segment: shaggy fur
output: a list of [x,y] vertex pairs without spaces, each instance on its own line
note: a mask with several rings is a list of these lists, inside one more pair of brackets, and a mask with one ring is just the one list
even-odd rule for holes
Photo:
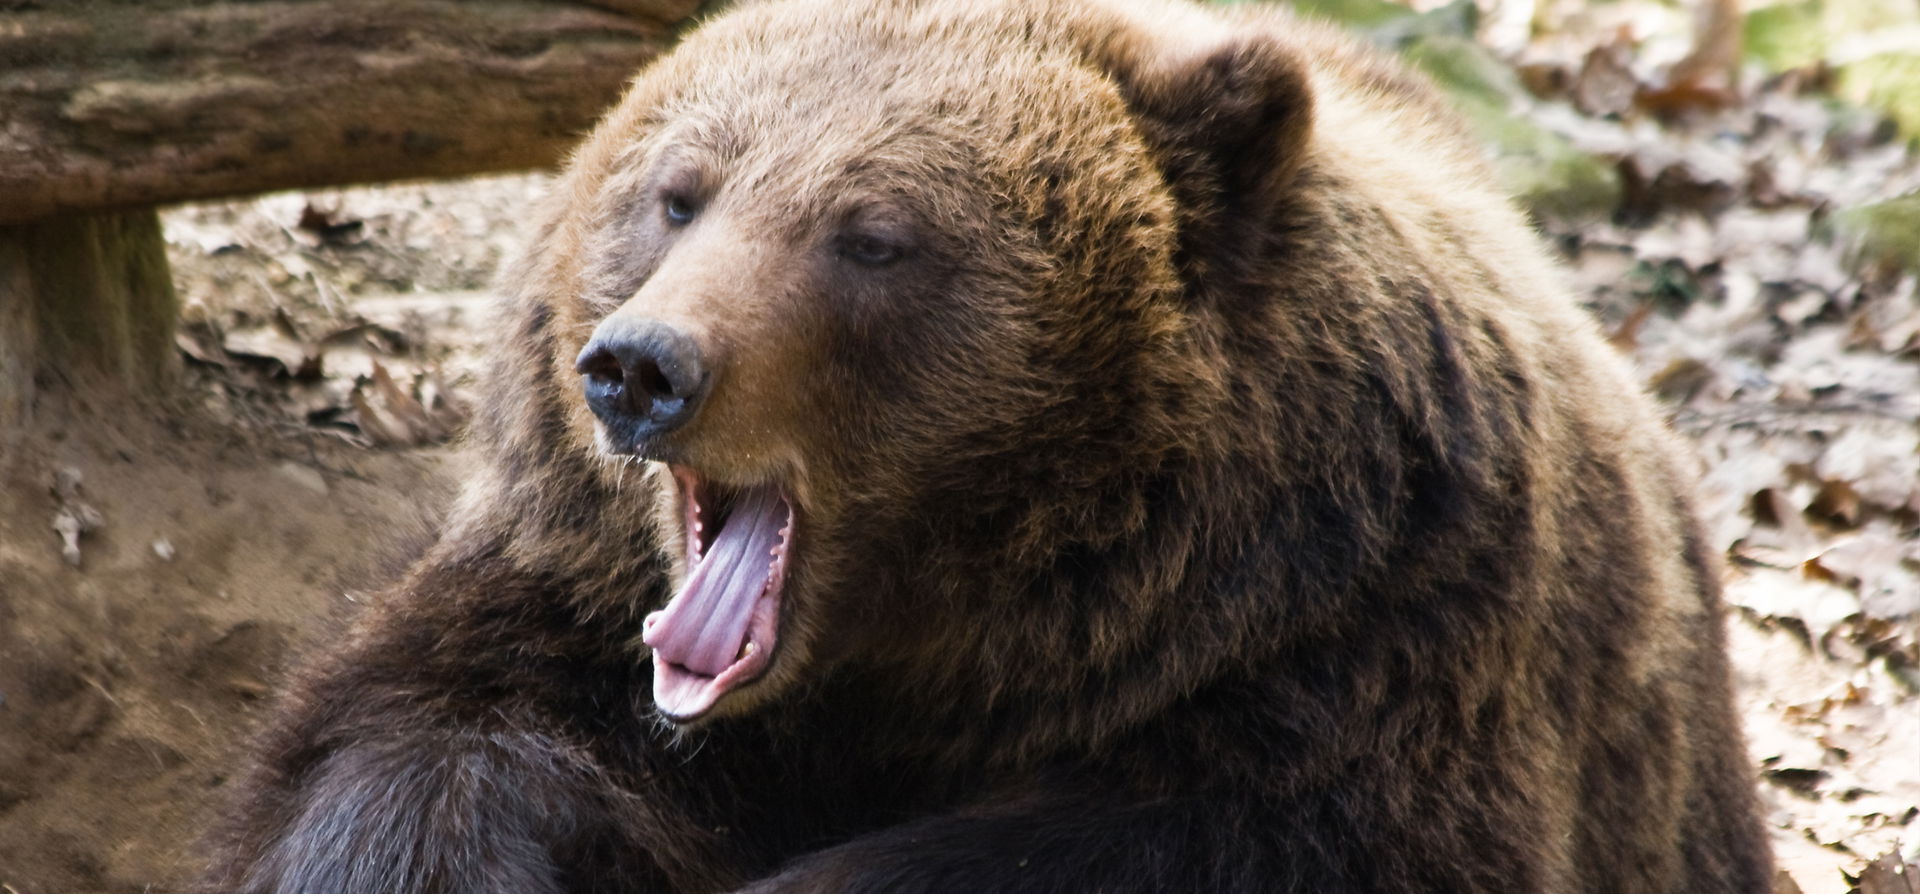
[[[294,679],[218,836],[208,890],[252,892],[839,891],[1764,892],[1769,859],[1728,694],[1714,560],[1690,519],[1687,463],[1430,89],[1345,39],[1266,9],[1205,10],[1151,0],[824,0],[750,5],[706,26],[651,68],[578,153],[518,274],[476,439],[485,459],[437,545],[340,644]],[[657,465],[602,452],[572,361],[598,323],[614,313],[668,322],[700,342],[716,383],[694,421],[645,451],[726,483],[778,482],[799,513],[772,669],[679,728],[654,714],[641,622],[685,572],[671,487]],[[698,210],[690,225],[665,220],[663,196]]]

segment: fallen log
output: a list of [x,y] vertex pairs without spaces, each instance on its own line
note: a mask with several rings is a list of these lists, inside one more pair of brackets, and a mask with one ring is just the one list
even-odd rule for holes
[[0,225],[55,215],[127,208],[264,191],[409,178],[445,177],[551,165],[613,99],[634,71],[669,43],[675,23],[693,11],[699,0],[605,0],[598,6],[564,0],[293,0],[207,3],[94,0],[0,14]]

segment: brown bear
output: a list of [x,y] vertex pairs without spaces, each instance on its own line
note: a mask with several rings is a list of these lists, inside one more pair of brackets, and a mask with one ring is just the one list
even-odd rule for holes
[[1715,560],[1690,515],[1688,463],[1429,86],[1338,35],[1267,8],[1208,9],[1160,0],[775,0],[726,13],[649,68],[573,159],[516,277],[475,439],[484,460],[435,545],[341,640],[295,677],[220,828],[206,888],[222,892],[1193,891],[1220,892],[1761,892],[1770,860],[1728,691]]

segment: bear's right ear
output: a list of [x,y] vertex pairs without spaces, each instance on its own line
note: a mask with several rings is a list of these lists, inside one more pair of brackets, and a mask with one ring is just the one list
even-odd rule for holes
[[1313,101],[1307,68],[1295,51],[1275,35],[1258,31],[1206,28],[1196,35],[1182,35],[1183,28],[1156,29],[1138,22],[1128,22],[1103,33],[1089,48],[1095,61],[1114,79],[1170,183],[1179,191],[1209,193],[1226,202],[1276,197],[1292,180],[1304,160],[1313,117]]

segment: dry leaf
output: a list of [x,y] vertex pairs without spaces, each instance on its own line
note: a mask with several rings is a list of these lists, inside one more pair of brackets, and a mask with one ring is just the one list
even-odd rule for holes
[[1862,500],[1858,492],[1844,480],[1829,480],[1821,483],[1819,491],[1806,509],[1807,513],[1823,520],[1846,527],[1853,527],[1859,523]]
[[1911,862],[1900,852],[1896,851],[1885,854],[1871,862],[1853,881],[1856,894],[1920,894],[1920,863]]
[[1626,37],[1622,34],[1613,41],[1595,48],[1588,53],[1572,83],[1571,94],[1575,106],[1587,114],[1595,116],[1617,116],[1625,114],[1633,108],[1635,94],[1639,87],[1638,81],[1631,68],[1632,48]]

